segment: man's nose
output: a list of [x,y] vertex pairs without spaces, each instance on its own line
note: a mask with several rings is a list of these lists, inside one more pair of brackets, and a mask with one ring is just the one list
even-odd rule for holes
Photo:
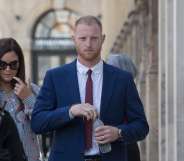
[[91,39],[88,38],[86,41],[86,46],[89,47],[91,46]]

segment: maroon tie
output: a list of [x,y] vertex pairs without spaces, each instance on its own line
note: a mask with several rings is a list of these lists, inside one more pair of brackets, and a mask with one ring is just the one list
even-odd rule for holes
[[[89,104],[93,105],[93,84],[91,76],[92,72],[93,71],[89,69],[87,73],[88,75],[87,81],[86,84],[86,90],[85,103],[89,103]],[[92,122],[91,118],[90,120],[85,119],[85,149],[87,150],[91,148],[92,146]]]

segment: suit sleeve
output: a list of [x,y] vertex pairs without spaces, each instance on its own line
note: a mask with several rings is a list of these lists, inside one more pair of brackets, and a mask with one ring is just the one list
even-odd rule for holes
[[52,79],[52,75],[51,71],[48,71],[44,79],[43,86],[42,86],[37,98],[35,104],[32,114],[31,122],[31,126],[34,132],[39,133],[43,133],[55,130],[58,128],[60,128],[65,125],[70,121],[69,112],[69,107],[66,107],[56,108],[56,96],[54,84]]
[[127,123],[119,126],[122,130],[123,140],[124,141],[128,143],[135,142],[141,140],[145,138],[149,131],[149,127],[146,118],[142,103],[141,101],[133,79],[131,75],[130,77],[128,77],[126,93],[126,114],[128,121]]

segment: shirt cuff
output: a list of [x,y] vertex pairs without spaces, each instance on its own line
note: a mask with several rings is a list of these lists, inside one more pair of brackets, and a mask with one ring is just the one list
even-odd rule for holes
[[35,100],[36,99],[34,95],[32,94],[25,99],[23,101],[24,104],[29,107],[29,108],[34,106]]
[[74,117],[69,108],[69,115],[70,119],[73,119]]

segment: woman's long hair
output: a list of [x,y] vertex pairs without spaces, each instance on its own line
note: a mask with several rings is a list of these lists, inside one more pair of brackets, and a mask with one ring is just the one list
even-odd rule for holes
[[[0,60],[7,52],[11,52],[14,51],[17,56],[18,56],[19,66],[16,76],[17,77],[19,77],[24,83],[25,81],[25,65],[24,58],[22,50],[20,46],[16,40],[12,38],[4,38],[0,39]],[[24,105],[21,99],[19,98],[18,98],[20,102],[20,108],[21,106],[20,110],[23,110],[24,109]],[[14,86],[14,83],[12,83],[12,86]]]
[[0,59],[8,52],[14,51],[17,56],[18,56],[19,66],[16,76],[20,78],[24,83],[25,81],[25,65],[24,58],[22,50],[20,46],[16,40],[12,38],[4,38],[0,39]]

